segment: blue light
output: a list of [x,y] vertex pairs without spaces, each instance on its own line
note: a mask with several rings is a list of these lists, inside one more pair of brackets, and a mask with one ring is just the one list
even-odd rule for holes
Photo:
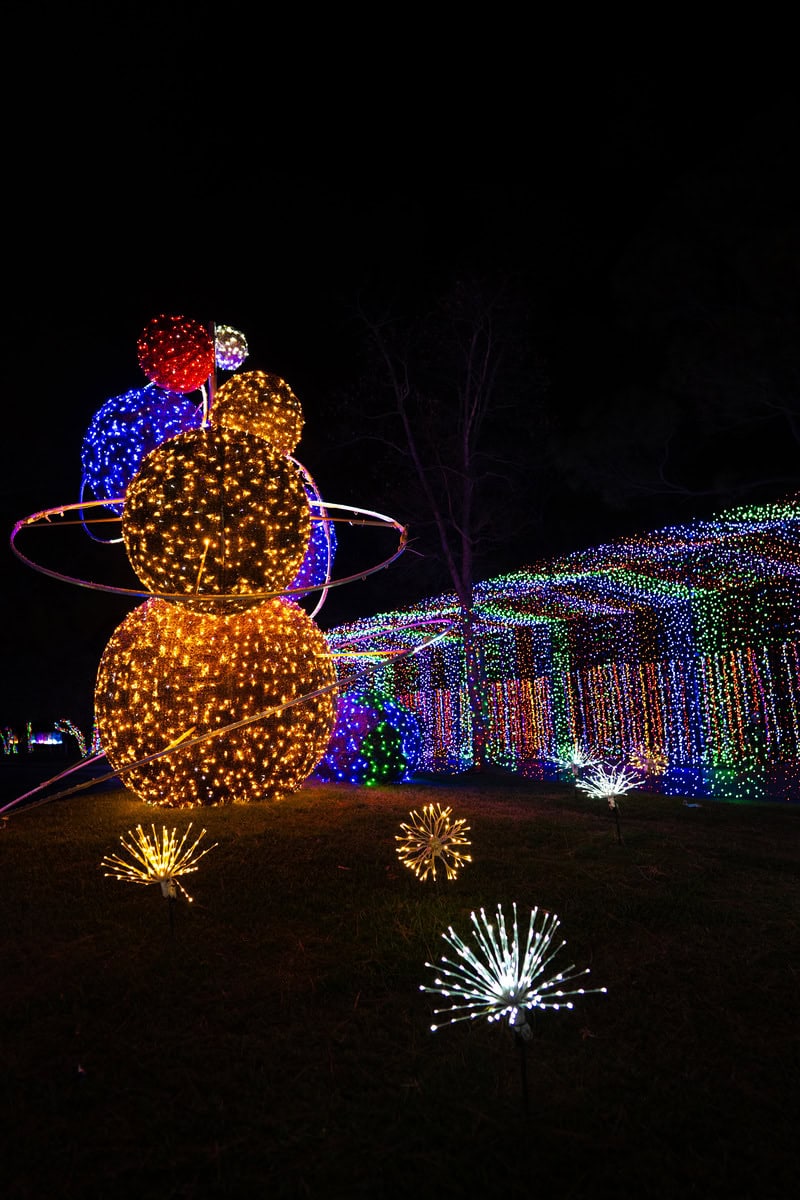
[[422,741],[419,723],[411,712],[377,690],[367,688],[345,694],[340,699],[336,723],[326,754],[314,773],[321,780],[371,785],[382,782],[407,782],[420,757]]
[[304,558],[292,584],[292,588],[309,587],[320,587],[330,580],[337,543],[334,523],[326,519],[317,519],[320,515],[327,516],[315,489],[306,484],[306,491],[310,503],[312,519],[310,541]]
[[[146,454],[170,438],[187,430],[201,428],[203,411],[183,395],[165,390],[153,383],[139,389],[134,389],[106,401],[93,417],[84,438],[81,452],[82,472],[81,499],[88,499],[87,491],[97,500],[110,500],[124,497],[128,486],[138,470]],[[108,504],[108,508],[119,515],[123,505]]]

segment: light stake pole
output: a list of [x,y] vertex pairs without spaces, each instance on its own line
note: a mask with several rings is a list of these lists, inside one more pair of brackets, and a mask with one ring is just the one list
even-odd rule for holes
[[519,1009],[511,1022],[515,1042],[517,1047],[520,1066],[520,1076],[523,1107],[526,1120],[530,1118],[530,1111],[527,1064],[527,1045],[532,1039],[532,1030],[526,1018],[525,1010]]

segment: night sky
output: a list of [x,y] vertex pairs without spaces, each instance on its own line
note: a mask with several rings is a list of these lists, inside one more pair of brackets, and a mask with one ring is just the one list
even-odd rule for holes
[[[136,339],[152,315],[178,312],[242,329],[251,350],[244,368],[271,371],[287,380],[304,405],[305,427],[297,455],[315,475],[326,499],[378,508],[403,521],[401,497],[376,496],[343,460],[339,397],[358,382],[358,339],[350,316],[356,300],[371,297],[405,312],[421,311],[458,277],[510,272],[529,297],[532,338],[544,367],[550,477],[532,526],[520,516],[535,503],[523,483],[507,522],[521,537],[505,545],[493,568],[507,570],[623,534],[712,514],[726,506],[786,496],[800,489],[800,375],[797,96],[778,80],[685,78],[669,87],[644,69],[590,80],[582,89],[517,86],[506,110],[497,102],[482,126],[475,103],[449,95],[411,117],[365,97],[351,111],[340,96],[336,121],[319,98],[308,128],[290,131],[274,95],[241,126],[212,88],[206,110],[172,82],[133,103],[131,65],[120,81],[108,64],[97,86],[66,93],[43,125],[26,112],[10,134],[11,217],[6,224],[5,414],[0,509],[5,530],[30,512],[79,499],[81,439],[103,401],[144,383],[136,357]],[[7,549],[3,561],[0,726],[69,718],[88,729],[96,665],[109,636],[131,606],[118,598],[49,580],[23,566]],[[340,589],[320,616],[322,627],[422,598],[414,557],[407,555],[377,583]],[[99,582],[117,582],[116,546],[97,567]],[[105,111],[112,84],[129,98]]]

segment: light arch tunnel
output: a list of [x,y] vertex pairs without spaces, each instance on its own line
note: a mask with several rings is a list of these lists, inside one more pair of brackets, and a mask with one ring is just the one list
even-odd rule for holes
[[[780,502],[727,510],[716,518],[665,528],[642,536],[626,538],[475,585],[474,609],[488,737],[487,761],[529,777],[542,778],[553,772],[553,762],[577,743],[621,762],[644,750],[666,759],[667,769],[650,781],[651,789],[677,794],[714,794],[733,799],[755,798],[768,792],[781,799],[796,799],[800,774],[800,494]],[[472,728],[456,596],[446,595],[328,631],[327,639],[335,654],[354,652],[371,673],[381,651],[419,648],[415,654],[386,655],[376,679],[382,691],[415,713],[423,730],[420,770],[455,774],[472,766]],[[423,645],[435,623],[451,621],[450,632],[433,644]]]

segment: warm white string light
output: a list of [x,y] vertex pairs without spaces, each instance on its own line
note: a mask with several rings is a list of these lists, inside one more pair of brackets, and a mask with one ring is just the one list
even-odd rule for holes
[[402,836],[396,835],[398,857],[422,882],[430,875],[436,881],[437,862],[444,869],[447,879],[455,879],[460,868],[464,863],[472,861],[471,855],[462,852],[472,843],[464,836],[470,828],[464,819],[451,820],[451,807],[443,808],[440,804],[423,806],[422,815],[415,810],[410,813],[410,821],[401,823]]
[[166,899],[175,900],[178,889],[191,904],[192,898],[176,877],[196,871],[198,862],[216,843],[195,854],[197,847],[207,830],[202,830],[191,846],[185,848],[192,826],[190,822],[179,842],[177,838],[177,829],[169,831],[163,826],[161,838],[152,824],[152,837],[138,825],[135,831],[128,831],[132,842],[128,842],[121,836],[119,841],[134,861],[129,863],[118,855],[105,856],[101,864],[112,868],[104,874],[124,881],[146,885],[160,882],[162,894]]

